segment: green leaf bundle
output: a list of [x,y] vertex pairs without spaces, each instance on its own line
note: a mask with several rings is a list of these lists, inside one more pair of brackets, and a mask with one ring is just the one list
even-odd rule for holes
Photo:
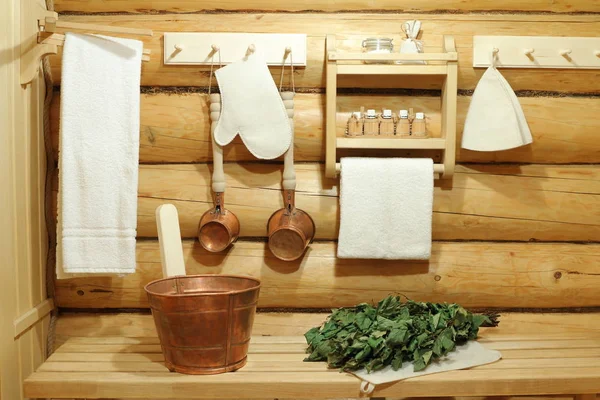
[[369,372],[379,370],[389,365],[395,370],[401,368],[404,362],[413,362],[415,371],[423,370],[433,361],[453,350],[455,346],[477,338],[479,326],[497,326],[497,316],[491,317],[470,313],[458,304],[445,304],[408,301],[404,302],[397,296],[390,296],[380,301],[377,306],[366,304],[360,304],[354,307],[335,309],[322,326],[310,329],[305,335],[308,345],[306,361],[327,361],[329,368],[340,368],[344,371],[352,371],[364,368]]

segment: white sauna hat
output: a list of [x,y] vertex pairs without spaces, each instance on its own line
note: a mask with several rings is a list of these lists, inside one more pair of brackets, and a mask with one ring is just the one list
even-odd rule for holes
[[474,91],[465,122],[462,141],[462,148],[477,151],[497,151],[506,150],[529,144],[532,140],[532,136],[519,101],[510,85],[495,67],[496,56],[495,52],[492,56],[492,64],[485,72]]

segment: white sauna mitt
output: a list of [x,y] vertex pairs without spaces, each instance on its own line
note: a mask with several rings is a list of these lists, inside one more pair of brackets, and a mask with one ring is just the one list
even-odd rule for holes
[[215,72],[221,95],[221,114],[215,129],[214,138],[219,145],[224,146],[228,144],[239,134],[246,146],[253,155],[260,159],[274,159],[285,153],[290,146],[292,133],[286,109],[271,75],[265,62],[252,55],[247,61],[239,61],[228,65]]
[[532,136],[519,101],[510,85],[495,67],[491,65],[484,74],[475,89],[467,115],[463,133],[462,148],[479,151],[498,151],[510,149],[529,144],[532,140]]

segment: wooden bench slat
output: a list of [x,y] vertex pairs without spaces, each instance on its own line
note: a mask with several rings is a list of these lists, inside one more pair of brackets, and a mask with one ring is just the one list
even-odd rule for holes
[[[161,398],[234,398],[243,393],[245,398],[271,397],[283,398],[306,396],[307,390],[316,393],[322,398],[359,396],[359,380],[346,374],[323,372],[279,372],[235,373],[210,376],[193,376],[168,373],[146,372],[127,373],[119,372],[38,372],[26,379],[24,387],[25,396],[34,398],[45,397],[140,398],[144,397]],[[600,393],[600,366],[583,368],[512,369],[501,371],[495,370],[473,370],[453,371],[414,378],[392,385],[383,385],[371,395],[379,397],[406,396],[474,396],[588,393]]]
[[[159,337],[137,337],[133,338],[129,337],[109,336],[104,337],[73,337],[67,340],[69,345],[81,344],[92,345],[126,344],[133,345],[155,345],[160,344]],[[484,343],[507,342],[554,342],[564,340],[564,334],[548,336],[523,335],[512,335],[488,337],[489,330],[486,334],[480,334],[479,342]],[[275,344],[300,344],[304,345],[306,342],[303,336],[253,336],[251,340],[251,344],[261,345],[266,344],[270,345]],[[576,340],[580,342],[588,340],[596,341],[592,344],[597,345],[600,341],[600,335],[595,336],[589,333],[582,333],[576,337],[569,335],[569,342]]]
[[[76,362],[71,361],[63,362],[47,361],[37,371],[53,372],[169,372],[163,362],[137,361],[133,362],[125,361],[113,361],[105,362],[80,360]],[[557,358],[555,359],[504,359],[498,362],[477,367],[472,370],[489,369],[500,370],[513,369],[552,368],[578,368],[599,367],[599,361],[595,358]],[[246,366],[237,373],[278,372],[339,372],[328,368],[324,362],[302,362],[303,356],[296,355],[294,359],[285,361],[275,358],[268,360],[256,360],[251,356]]]
[[[51,362],[79,362],[83,361],[102,362],[159,362],[164,361],[163,353],[68,353],[56,352],[47,360]],[[551,360],[555,358],[566,359],[575,359],[600,358],[600,349],[593,349],[583,348],[581,349],[572,349],[512,350],[502,350],[502,355],[504,360],[515,359],[542,359]],[[263,354],[251,353],[250,358],[254,361],[277,360],[283,362],[297,360],[298,353],[279,354],[273,353]]]
[[[519,341],[488,341],[482,340],[483,344],[492,349],[498,350],[531,349],[574,349],[587,348],[591,349],[600,348],[600,338],[592,339],[539,340]],[[159,344],[73,344],[68,341],[56,351],[62,353],[68,352],[75,353],[159,353],[162,351]],[[302,338],[298,337],[288,343],[281,343],[276,341],[272,343],[263,342],[251,344],[249,351],[250,354],[291,353],[305,353],[306,348],[306,344]]]

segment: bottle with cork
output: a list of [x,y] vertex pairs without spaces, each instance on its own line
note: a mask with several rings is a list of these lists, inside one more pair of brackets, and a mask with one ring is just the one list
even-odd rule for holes
[[379,135],[387,135],[389,136],[394,135],[395,125],[395,117],[390,109],[383,109],[380,117],[379,118]]
[[363,131],[364,119],[362,113],[363,112],[353,112],[348,122],[347,129],[347,136],[363,136]]
[[428,133],[427,133],[425,117],[424,113],[420,112],[415,114],[415,117],[412,123],[411,133],[414,138],[428,138]]
[[373,109],[368,109],[365,117],[364,124],[364,135],[371,135],[371,136],[379,134],[379,120],[375,110]]
[[400,110],[400,117],[397,123],[396,131],[396,135],[400,137],[410,137],[411,127],[411,125],[409,119],[409,114],[408,110]]

